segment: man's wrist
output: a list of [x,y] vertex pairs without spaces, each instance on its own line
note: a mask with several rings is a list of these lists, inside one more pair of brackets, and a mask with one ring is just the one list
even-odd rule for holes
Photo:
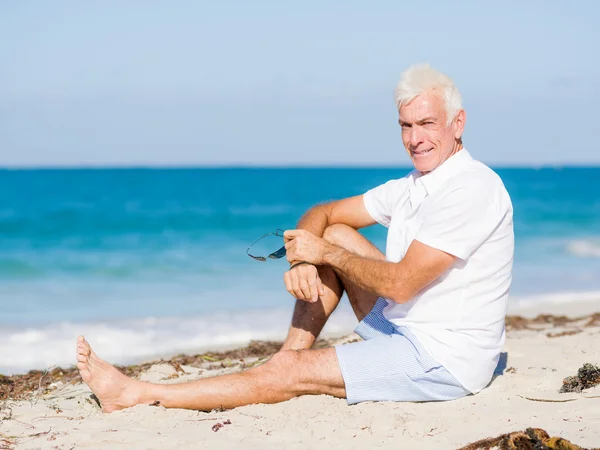
[[324,264],[336,268],[340,268],[341,260],[342,262],[346,250],[338,246],[333,244],[329,244],[326,250],[323,255],[323,260]]
[[[300,263],[306,263],[308,262],[300,260],[299,260],[296,260],[289,262],[290,268],[295,265],[299,264]],[[311,264],[312,263],[308,263],[309,264]]]
[[302,265],[313,265],[314,267],[314,264],[306,261],[301,261],[297,262],[293,263],[288,270],[291,270],[297,266]]

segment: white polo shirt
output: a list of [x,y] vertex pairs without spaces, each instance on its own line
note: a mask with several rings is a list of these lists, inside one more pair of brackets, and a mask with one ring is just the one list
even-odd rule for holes
[[480,391],[490,382],[505,340],[504,324],[511,277],[514,247],[513,212],[509,196],[499,176],[484,164],[473,159],[466,149],[462,149],[426,176],[415,170],[402,179],[392,180],[365,193],[364,204],[373,219],[388,228],[386,248],[386,260],[393,262],[401,261],[413,239],[456,256],[457,260],[448,270],[407,303],[399,304],[389,299],[383,315],[392,323],[409,328],[436,360],[444,366],[465,388],[474,393]]

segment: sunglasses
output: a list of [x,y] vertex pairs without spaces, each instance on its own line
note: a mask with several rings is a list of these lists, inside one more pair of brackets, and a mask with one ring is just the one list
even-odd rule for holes
[[[262,248],[267,244],[266,240],[271,236],[279,237],[284,238],[284,230],[278,229],[274,232],[271,232],[264,235],[255,241],[248,247],[247,251],[247,255],[254,259],[258,261],[264,262],[268,259],[280,259],[286,255],[286,250],[285,245],[273,252],[269,253],[265,256],[263,255],[268,252]],[[262,242],[263,246],[258,244]],[[274,242],[268,242],[272,244]]]

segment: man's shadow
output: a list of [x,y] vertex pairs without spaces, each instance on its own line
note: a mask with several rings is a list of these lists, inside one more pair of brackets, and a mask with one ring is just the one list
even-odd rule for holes
[[500,355],[499,361],[494,372],[492,382],[496,377],[504,375],[504,373],[507,367],[508,363],[508,353],[503,351]]

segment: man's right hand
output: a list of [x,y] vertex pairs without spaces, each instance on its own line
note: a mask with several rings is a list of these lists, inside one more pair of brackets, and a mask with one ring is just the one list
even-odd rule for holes
[[284,273],[284,281],[288,292],[297,299],[313,303],[317,301],[319,297],[325,294],[324,286],[318,274],[317,268],[311,264],[301,264]]

